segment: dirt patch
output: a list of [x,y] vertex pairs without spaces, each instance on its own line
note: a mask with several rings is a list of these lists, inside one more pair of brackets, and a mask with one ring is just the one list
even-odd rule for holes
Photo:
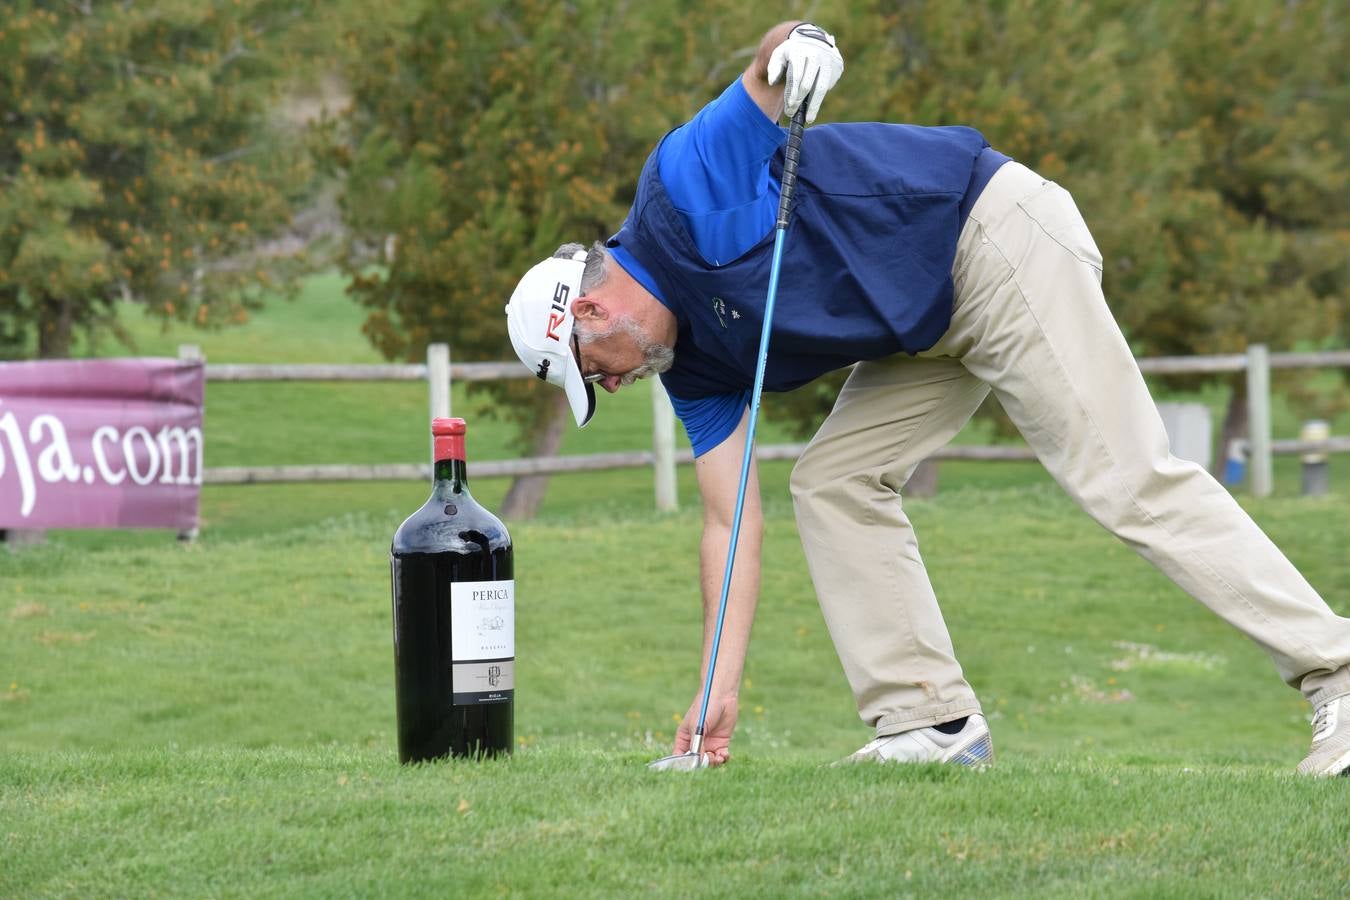
[[79,644],[86,642],[94,637],[96,632],[92,631],[86,632],[63,632],[50,630],[39,633],[35,639],[46,646],[55,646]]
[[15,620],[31,618],[49,615],[50,611],[46,606],[40,603],[32,602],[20,602],[15,605],[9,613],[9,618]]

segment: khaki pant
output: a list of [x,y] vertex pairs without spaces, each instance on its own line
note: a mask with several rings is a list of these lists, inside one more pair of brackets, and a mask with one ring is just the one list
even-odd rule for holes
[[1350,619],[1338,617],[1225,490],[1198,465],[1172,457],[1161,419],[1101,291],[1101,256],[1068,192],[1017,163],[1007,163],[982,192],[961,235],[953,269],[956,294],[951,328],[936,346],[917,357],[902,355],[856,366],[831,412],[792,472],[792,491],[804,550],[827,624],[863,717],[881,736],[959,718],[981,708],[962,672],[898,493],[920,461],[942,447],[961,429],[991,389],[1048,471],[1086,512],[1203,604],[1262,646],[1282,677],[1315,704],[1350,692]]

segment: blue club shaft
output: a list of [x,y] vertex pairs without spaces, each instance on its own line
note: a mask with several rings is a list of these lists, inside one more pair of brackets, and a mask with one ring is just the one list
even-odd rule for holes
[[696,734],[703,735],[729,594],[743,510],[749,470],[753,454],[758,414],[766,363],[772,313],[775,305],[781,257],[786,230],[779,227],[776,231],[773,259],[755,379],[750,406],[750,416],[747,433],[719,604]]
[[774,247],[749,412],[749,420],[720,597],[697,725],[692,748],[698,753],[701,749],[733,572],[750,466],[753,458],[756,429],[766,367],[769,341],[792,197],[794,192],[806,111],[811,99],[809,93],[792,119],[782,174],[779,211],[776,222]]

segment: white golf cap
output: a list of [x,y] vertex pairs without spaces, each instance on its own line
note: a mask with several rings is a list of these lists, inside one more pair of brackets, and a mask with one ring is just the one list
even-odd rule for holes
[[579,294],[586,253],[583,249],[570,258],[549,258],[532,267],[519,282],[506,309],[508,332],[514,349],[523,363],[540,379],[564,389],[578,426],[586,425],[595,412],[595,395],[592,385],[585,383],[572,349],[571,339],[575,320],[571,310],[571,303]]

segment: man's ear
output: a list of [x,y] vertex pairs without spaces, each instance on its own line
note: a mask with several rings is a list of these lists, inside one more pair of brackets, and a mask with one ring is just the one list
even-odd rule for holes
[[597,302],[589,296],[582,296],[574,300],[572,304],[572,313],[576,319],[590,321],[602,321],[608,318],[608,312],[604,305]]

